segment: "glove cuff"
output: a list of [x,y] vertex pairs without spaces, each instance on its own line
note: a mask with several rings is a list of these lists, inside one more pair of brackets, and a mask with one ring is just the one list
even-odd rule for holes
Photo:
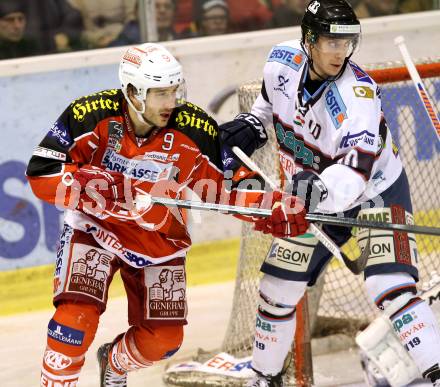
[[245,122],[253,127],[257,136],[257,149],[263,146],[266,142],[268,138],[268,137],[267,133],[263,124],[258,117],[251,113],[240,113],[233,119],[236,120],[240,120]]
[[286,190],[287,192],[291,192],[293,196],[296,196],[300,198],[304,201],[304,205],[307,212],[313,212],[318,204],[322,201],[326,199],[328,195],[328,191],[326,187],[320,178],[315,173],[307,171],[301,171],[295,175],[292,183]]

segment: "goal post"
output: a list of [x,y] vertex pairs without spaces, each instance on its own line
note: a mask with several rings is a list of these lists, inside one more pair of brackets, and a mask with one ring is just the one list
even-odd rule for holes
[[[380,86],[383,110],[408,176],[413,204],[415,224],[440,227],[440,144],[408,73],[402,61],[366,66],[367,71]],[[309,313],[297,327],[303,332],[311,331],[314,336],[322,336],[329,332],[334,334],[342,325],[344,333],[354,337],[357,330],[363,327],[376,317],[378,312],[373,304],[369,301],[363,286],[363,276],[355,276],[334,259],[308,295],[307,301]],[[251,355],[258,297],[259,270],[271,243],[271,237],[254,231],[251,224],[243,223],[241,237],[240,254],[237,271],[232,309],[227,330],[221,347],[217,352],[226,352],[240,358]],[[427,282],[431,274],[440,267],[440,237],[417,235],[419,269],[421,283]],[[418,71],[437,111],[440,107],[440,58],[416,61]],[[255,152],[252,158],[263,171],[273,179],[279,177],[279,165],[276,140],[273,128],[267,128],[270,143]],[[210,386],[240,386],[242,382],[222,381],[218,374],[212,383],[202,374],[191,374],[191,384],[186,384],[190,374],[172,377],[173,385]],[[238,89],[239,107],[240,112],[248,112],[259,93],[261,84],[259,80],[246,83]],[[312,364],[302,364],[311,358],[307,356],[301,359],[302,374],[295,371],[291,365],[286,375],[286,386],[305,385],[312,379]],[[360,252],[353,238],[344,246],[343,251],[351,258],[358,256]],[[389,246],[378,244],[370,247],[378,253]],[[210,354],[203,353],[198,360],[203,362]],[[292,355],[292,365],[296,358]]]

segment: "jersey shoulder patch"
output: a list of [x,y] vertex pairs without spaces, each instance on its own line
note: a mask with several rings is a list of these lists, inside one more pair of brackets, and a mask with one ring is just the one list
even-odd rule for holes
[[368,114],[370,108],[374,109],[377,104],[377,100],[381,100],[380,90],[375,81],[364,71],[355,64],[351,62],[349,66],[345,69],[343,76],[336,82],[343,100],[346,102],[349,112],[355,112],[361,114]]
[[354,62],[350,61],[349,62],[349,66],[351,69],[357,81],[362,82],[369,83],[373,85],[374,83],[370,76],[356,64]]
[[76,138],[81,136],[86,133],[93,131],[99,122],[108,117],[117,116],[122,114],[122,102],[124,98],[121,90],[116,89],[102,91],[97,93],[81,97],[70,103],[51,128],[48,133],[47,137],[48,141],[57,142],[62,149],[68,149],[73,143]]
[[211,162],[221,169],[222,165],[220,153],[219,136],[218,123],[200,107],[187,101],[185,104],[176,108],[171,116],[169,124],[178,131],[183,133],[193,141],[204,155],[208,156]]
[[305,60],[305,56],[304,52],[299,49],[290,46],[284,45],[278,45],[273,48],[268,57],[267,62],[277,62],[287,66],[291,68],[296,71],[299,71]]
[[337,86],[335,82],[331,82],[328,88],[324,93],[325,101],[325,106],[328,113],[336,129],[339,129],[342,125],[344,121],[348,118],[347,113],[347,108],[342,98]]
[[70,141],[86,133],[93,131],[100,121],[104,120],[109,117],[121,116],[123,111],[122,107],[124,98],[122,91],[119,89],[109,89],[75,99],[66,109],[59,118],[51,130],[59,137],[58,133],[70,132],[71,137]]
[[122,112],[122,102],[124,98],[121,89],[109,89],[79,98],[73,101],[70,105],[68,110],[70,110],[71,120],[79,124],[88,126],[90,124],[101,121],[107,117],[118,115]]

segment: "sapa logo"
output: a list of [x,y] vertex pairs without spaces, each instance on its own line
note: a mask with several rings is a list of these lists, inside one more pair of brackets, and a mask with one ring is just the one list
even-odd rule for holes
[[412,316],[413,313],[409,314],[405,314],[400,318],[395,320],[393,323],[394,328],[396,332],[400,333],[402,329],[406,325],[412,322],[416,319],[417,319],[417,316],[415,315]]
[[275,329],[275,325],[272,324],[261,319],[257,316],[256,323],[256,327],[261,329],[264,331],[274,333],[276,328]]
[[293,131],[289,130],[285,130],[281,123],[277,123],[275,126],[277,139],[280,144],[284,144],[286,148],[287,148],[292,152],[296,159],[300,160],[303,165],[311,166],[313,169],[318,170],[319,168],[319,156],[314,156],[313,152],[304,144],[304,142],[296,138]]
[[319,1],[314,1],[309,5],[308,9],[311,13],[316,14],[320,5]]

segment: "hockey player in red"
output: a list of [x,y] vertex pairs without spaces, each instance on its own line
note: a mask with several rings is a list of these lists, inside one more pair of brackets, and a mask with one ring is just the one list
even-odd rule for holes
[[[127,386],[127,372],[148,366],[175,353],[181,345],[187,311],[186,296],[185,256],[191,244],[185,220],[180,210],[150,203],[142,199],[150,195],[179,198],[185,186],[192,189],[205,201],[246,204],[271,204],[283,200],[280,193],[268,196],[261,191],[240,190],[235,179],[226,179],[222,162],[217,123],[199,107],[185,100],[185,85],[181,65],[166,49],[156,44],[143,44],[127,50],[120,64],[119,75],[122,89],[107,90],[77,99],[70,104],[35,150],[27,168],[27,175],[35,196],[67,210],[56,258],[54,277],[54,304],[57,310],[48,325],[47,344],[43,359],[41,386],[75,386],[88,349],[94,338],[100,315],[105,311],[109,286],[116,271],[120,271],[127,295],[129,329],[115,338],[113,342],[102,345],[98,352],[102,386]],[[270,216],[275,235],[293,236],[304,232],[307,227],[303,211],[296,214],[287,213],[281,205]]]

